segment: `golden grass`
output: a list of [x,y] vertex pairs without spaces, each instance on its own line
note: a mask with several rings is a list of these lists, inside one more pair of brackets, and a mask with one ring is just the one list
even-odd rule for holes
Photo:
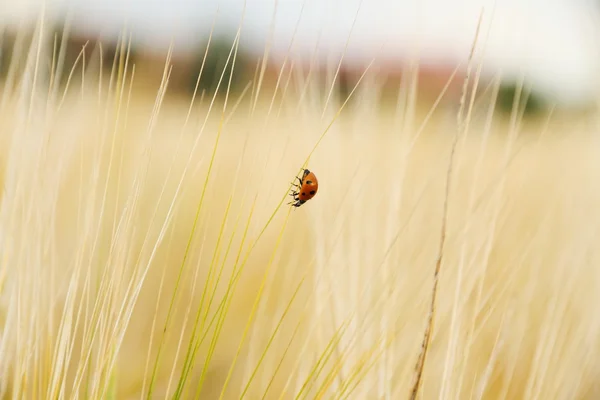
[[[592,399],[599,394],[600,322],[593,313],[600,281],[598,241],[600,161],[595,116],[575,119],[558,114],[532,123],[502,120],[488,112],[490,102],[482,101],[473,111],[468,128],[460,129],[448,197],[445,192],[449,153],[457,130],[455,111],[442,107],[429,116],[430,104],[414,103],[407,83],[395,111],[380,108],[372,101],[375,88],[366,83],[353,94],[356,98],[331,125],[341,106],[338,98],[327,101],[328,89],[302,97],[293,89],[272,99],[269,92],[252,101],[256,86],[221,103],[205,98],[194,105],[187,123],[188,102],[171,98],[158,103],[130,84],[131,67],[122,63],[117,80],[87,78],[67,92],[63,102],[47,102],[37,89],[7,94],[1,111],[3,187],[0,234],[3,263],[0,267],[0,388],[5,398],[178,398],[351,399],[409,397],[429,308],[444,202],[449,206],[432,339],[423,373],[420,398]],[[308,166],[319,178],[319,195],[297,210],[282,206],[293,178],[310,154]],[[289,85],[299,90],[304,81]]]

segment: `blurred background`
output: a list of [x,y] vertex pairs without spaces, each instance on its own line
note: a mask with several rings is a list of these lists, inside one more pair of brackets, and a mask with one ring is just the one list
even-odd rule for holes
[[143,72],[156,79],[162,72],[167,48],[173,43],[173,72],[169,91],[183,93],[193,90],[210,32],[214,25],[214,34],[207,66],[216,72],[203,76],[202,88],[208,88],[224,64],[237,31],[242,30],[234,83],[245,84],[247,75],[251,77],[263,54],[268,62],[265,83],[277,79],[277,73],[286,59],[298,69],[324,71],[341,62],[339,88],[344,89],[374,59],[373,68],[390,83],[399,80],[406,65],[419,61],[419,91],[437,96],[456,66],[459,65],[459,78],[454,81],[461,86],[460,72],[464,72],[475,32],[479,15],[483,11],[478,59],[483,62],[482,79],[501,72],[503,83],[498,104],[511,104],[515,85],[522,79],[531,87],[530,108],[534,109],[545,103],[567,108],[586,108],[595,103],[600,81],[599,10],[598,2],[590,0],[433,0],[200,0],[64,0],[40,1],[34,0],[4,1],[0,9],[0,23],[4,31],[2,46],[2,65],[7,68],[17,32],[31,30],[42,13],[55,32],[67,32],[65,39],[68,49],[66,64],[71,66],[85,43],[90,53],[100,41],[106,54],[113,54],[119,38],[125,31],[131,39],[133,56],[139,78]]

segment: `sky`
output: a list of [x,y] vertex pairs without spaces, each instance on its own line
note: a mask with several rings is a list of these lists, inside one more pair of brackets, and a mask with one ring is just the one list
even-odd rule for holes
[[[277,0],[46,0],[46,14],[54,17],[71,11],[76,29],[113,36],[118,35],[125,21],[139,44],[162,51],[174,40],[179,50],[194,49],[201,45],[215,22],[215,32],[233,35],[242,22],[242,42],[262,52],[266,39],[271,38],[274,56],[286,54],[293,38],[293,53],[298,56],[310,56],[318,43],[323,56],[340,57],[345,50],[345,61],[365,64],[374,57],[390,61],[405,59],[418,50],[421,59],[427,61],[466,61],[471,47],[479,16],[483,12],[478,51],[489,70],[501,69],[508,77],[523,73],[550,95],[558,97],[567,104],[590,101],[600,89],[600,10],[595,9],[591,0]],[[0,21],[12,22],[35,18],[44,0],[0,0]]]

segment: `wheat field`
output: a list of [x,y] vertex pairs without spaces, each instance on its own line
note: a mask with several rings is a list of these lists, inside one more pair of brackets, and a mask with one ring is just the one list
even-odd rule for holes
[[[349,101],[329,93],[331,85],[286,73],[277,88],[251,81],[244,91],[214,100],[199,93],[195,101],[168,94],[168,61],[162,82],[137,82],[134,66],[122,60],[108,77],[89,59],[85,75],[74,77],[66,89],[40,77],[47,58],[33,43],[25,70],[2,85],[0,106],[2,202],[0,212],[0,393],[6,399],[131,399],[135,398],[268,399],[408,399],[415,384],[417,358],[426,356],[417,398],[427,399],[593,399],[600,395],[600,319],[593,314],[600,290],[599,207],[600,161],[597,114],[574,115],[557,111],[530,119],[493,113],[497,85],[480,86],[474,98],[467,91],[462,101],[416,101],[413,81],[403,82],[392,105],[380,106],[378,75],[365,73]],[[320,188],[314,199],[297,209],[288,206],[290,184],[304,165],[318,175]],[[421,349],[430,310],[436,265],[439,271],[430,343],[425,354]]]

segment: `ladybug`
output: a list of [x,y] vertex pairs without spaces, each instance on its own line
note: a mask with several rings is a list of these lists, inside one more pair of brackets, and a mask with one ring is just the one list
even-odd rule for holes
[[300,184],[293,183],[294,187],[298,189],[289,194],[294,197],[294,201],[288,203],[295,207],[299,207],[309,200],[313,198],[316,194],[318,190],[318,181],[314,173],[307,169],[303,169],[302,178],[296,177]]

